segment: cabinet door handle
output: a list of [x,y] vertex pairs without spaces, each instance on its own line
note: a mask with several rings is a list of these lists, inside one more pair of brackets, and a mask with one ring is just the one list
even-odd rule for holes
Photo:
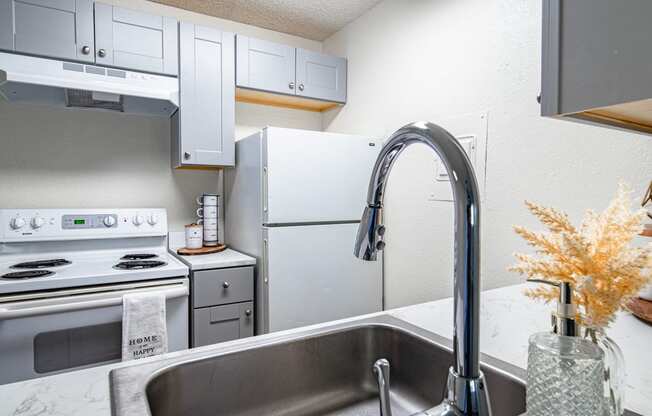
[[106,50],[104,49],[99,49],[98,51],[98,55],[101,59],[102,58],[106,57]]
[[245,309],[245,314],[247,317],[251,316],[252,312],[252,310],[251,309],[247,309],[246,311]]
[[90,52],[90,47],[86,45],[81,48],[81,51],[83,55],[88,55]]
[[222,283],[222,286],[225,290],[226,289],[230,287],[230,283],[226,281]]
[[301,91],[305,90],[304,89],[304,85],[302,82],[300,85],[299,83],[298,89]]
[[294,82],[290,82],[288,85],[289,89],[293,90],[295,88],[295,84]]

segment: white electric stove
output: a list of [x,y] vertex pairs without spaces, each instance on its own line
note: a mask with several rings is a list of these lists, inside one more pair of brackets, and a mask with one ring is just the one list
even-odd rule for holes
[[184,349],[188,347],[188,267],[167,252],[167,217],[165,209],[0,209],[0,369],[0,384],[96,365],[119,360],[121,349],[122,299],[125,294],[137,292],[160,292],[165,294],[169,344],[169,351]]

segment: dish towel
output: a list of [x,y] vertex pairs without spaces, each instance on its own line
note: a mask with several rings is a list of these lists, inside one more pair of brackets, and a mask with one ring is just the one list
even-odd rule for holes
[[166,353],[168,347],[166,321],[166,296],[161,293],[137,293],[123,296],[122,344],[122,360],[126,361]]

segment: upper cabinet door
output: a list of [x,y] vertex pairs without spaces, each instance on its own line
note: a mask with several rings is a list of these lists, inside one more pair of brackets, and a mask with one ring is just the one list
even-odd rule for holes
[[235,110],[234,34],[223,32],[215,29],[182,22],[180,26],[179,39],[180,61],[179,70],[180,108],[172,122],[176,129],[172,131],[177,137],[174,165],[178,167],[183,166],[233,166],[235,161],[234,127],[235,123],[234,108]]
[[0,48],[13,51],[49,57],[90,62],[94,62],[93,7],[93,0],[0,0]]
[[98,64],[172,75],[178,75],[178,57],[177,42],[178,32],[176,19],[127,10],[122,8],[96,2],[95,7],[96,60]]
[[295,48],[285,45],[237,35],[236,80],[236,86],[295,95]]
[[649,81],[652,70],[652,26],[649,21],[652,14],[652,2],[647,0],[615,1],[609,0],[543,0],[541,92],[541,115],[589,123],[607,127],[613,127],[652,134],[652,85]]
[[324,100],[345,103],[346,101],[347,77],[347,59],[322,54],[298,48],[296,51],[296,73],[297,95]]

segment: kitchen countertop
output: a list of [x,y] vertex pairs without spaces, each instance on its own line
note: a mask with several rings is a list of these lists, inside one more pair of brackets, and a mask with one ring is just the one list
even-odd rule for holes
[[234,250],[228,248],[222,252],[210,254],[194,255],[189,256],[177,254],[176,250],[185,246],[185,236],[184,232],[171,232],[169,235],[169,250],[173,255],[189,267],[193,271],[254,265],[256,264],[256,259]]
[[[0,415],[25,416],[47,415],[52,416],[110,416],[109,372],[113,369],[131,363],[118,363],[0,386]],[[528,337],[532,333],[549,329],[550,306],[534,302],[521,295],[525,285],[517,285],[483,292],[481,312],[481,349],[484,353],[522,368],[526,366]],[[652,327],[641,322],[629,314],[622,313],[609,333],[622,348],[627,362],[627,379],[626,408],[644,415],[652,415],[652,368],[648,363],[650,346],[652,342]],[[368,316],[388,314],[445,337],[452,338],[452,298],[377,313]],[[185,351],[169,353],[168,357],[181,356]],[[152,357],[138,362],[140,363],[158,358]],[[317,326],[328,326],[328,322]],[[236,340],[241,343],[247,340]]]

